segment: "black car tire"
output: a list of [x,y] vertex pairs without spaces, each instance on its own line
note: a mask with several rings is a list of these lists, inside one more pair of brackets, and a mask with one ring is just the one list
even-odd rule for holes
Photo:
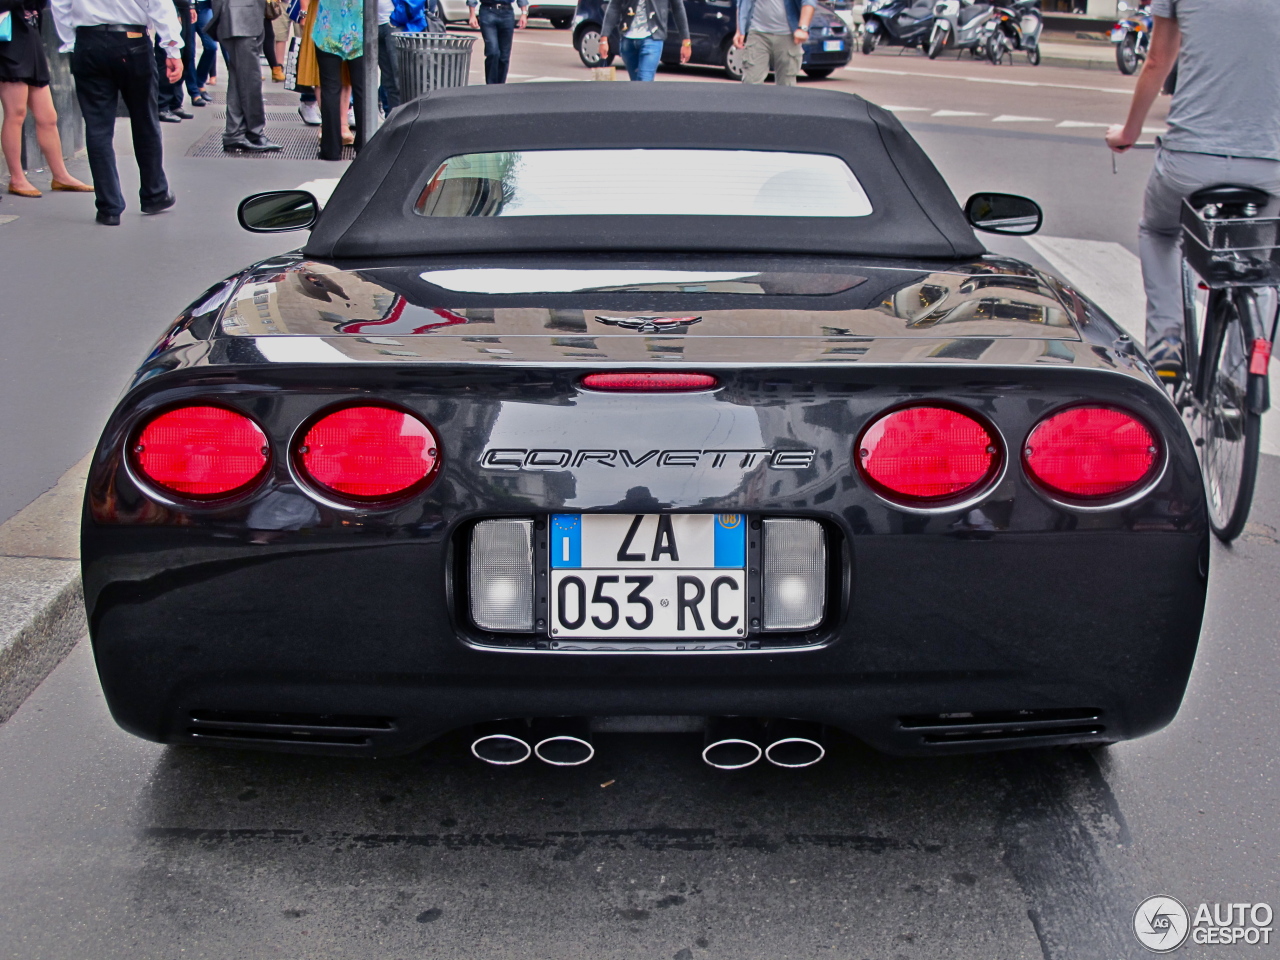
[[1137,38],[1135,34],[1130,33],[1116,46],[1116,58],[1119,71],[1124,75],[1128,76],[1134,74],[1138,67],[1140,59],[1136,53]]
[[600,25],[588,22],[580,26],[575,36],[574,45],[584,66],[591,68],[610,65],[615,57],[612,53],[606,58],[600,58],[598,51],[600,36]]
[[828,77],[833,73],[835,68],[803,68],[803,72],[809,77],[815,79],[824,79]]
[[553,27],[559,30],[568,29],[572,22],[572,16],[557,16],[548,18]]
[[730,80],[741,81],[743,77],[743,67],[742,58],[744,51],[734,46],[732,35],[726,41],[722,52],[721,63],[725,70],[726,74]]

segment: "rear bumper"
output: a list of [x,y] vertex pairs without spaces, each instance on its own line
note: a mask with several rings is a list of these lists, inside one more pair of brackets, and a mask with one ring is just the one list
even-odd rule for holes
[[[387,755],[411,751],[447,730],[478,721],[521,716],[732,715],[799,718],[834,725],[889,753],[926,755],[1058,743],[1113,741],[1146,734],[1170,722],[1179,707],[1194,656],[1204,598],[1204,535],[1105,533],[1018,535],[979,540],[918,536],[851,536],[854,586],[847,611],[821,646],[782,652],[658,655],[494,651],[473,648],[449,593],[447,541],[402,544],[221,546],[191,531],[152,530],[152,547],[172,538],[171,547],[134,553],[133,565],[88,563],[87,578],[94,585],[90,624],[103,688],[117,722],[137,735],[162,742],[201,742],[308,752]],[[290,713],[279,725],[227,720],[227,713]],[[343,718],[376,718],[378,724],[352,724]]]

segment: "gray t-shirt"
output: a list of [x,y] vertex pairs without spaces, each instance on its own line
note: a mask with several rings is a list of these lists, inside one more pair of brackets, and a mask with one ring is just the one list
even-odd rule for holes
[[1175,91],[1169,113],[1169,132],[1162,140],[1171,149],[1190,152],[1280,160],[1280,0],[1152,0],[1152,14],[1178,20],[1182,36]]
[[751,13],[750,32],[777,34],[790,34],[792,30],[789,24],[783,0],[754,0]]

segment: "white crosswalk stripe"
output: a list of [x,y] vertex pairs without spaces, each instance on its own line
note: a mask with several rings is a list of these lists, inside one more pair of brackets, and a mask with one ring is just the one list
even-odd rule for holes
[[999,123],[1030,122],[1051,122],[1051,118],[1029,116],[1011,115],[1006,114],[995,117],[992,122]]

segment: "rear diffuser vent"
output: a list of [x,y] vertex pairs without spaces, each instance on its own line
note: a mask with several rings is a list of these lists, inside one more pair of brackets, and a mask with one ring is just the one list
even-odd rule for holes
[[1103,712],[1094,708],[1053,708],[1051,709],[950,713],[942,714],[905,716],[899,718],[902,729],[921,732],[922,742],[927,745],[1004,741],[1041,738],[1095,736],[1103,734],[1106,728],[1099,721]]
[[361,747],[370,745],[376,735],[396,730],[395,718],[370,716],[210,710],[197,710],[190,713],[192,725],[187,728],[188,735],[201,740],[265,742]]

